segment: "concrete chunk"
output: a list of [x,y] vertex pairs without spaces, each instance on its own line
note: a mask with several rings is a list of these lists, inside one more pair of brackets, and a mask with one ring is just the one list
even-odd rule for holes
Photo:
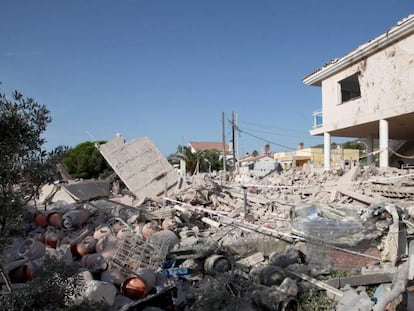
[[108,181],[99,181],[90,180],[86,181],[79,182],[63,185],[63,189],[72,197],[78,202],[82,202],[87,201],[94,199],[100,198],[109,197],[110,193],[110,187]]
[[374,198],[361,194],[349,190],[343,189],[338,189],[337,191],[342,194],[350,197],[353,198],[353,199],[363,203],[369,205],[377,203],[377,202]]
[[258,264],[263,262],[265,260],[264,255],[262,252],[258,252],[254,254],[242,259],[237,261],[236,263],[240,265],[248,267],[252,267]]
[[145,197],[161,197],[165,192],[170,193],[174,190],[180,179],[178,174],[161,153],[152,143],[147,137],[136,139],[126,143],[123,137],[119,135],[110,141],[98,147],[102,155],[111,166],[131,192],[135,194],[139,199]]
[[342,288],[348,285],[353,287],[358,286],[363,286],[376,284],[387,283],[392,282],[394,273],[382,272],[384,273],[378,273],[366,275],[359,275],[347,277],[343,277],[331,279],[325,282],[330,285],[336,288]]

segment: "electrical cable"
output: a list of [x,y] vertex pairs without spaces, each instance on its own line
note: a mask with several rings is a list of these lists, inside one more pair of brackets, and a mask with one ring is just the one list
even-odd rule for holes
[[255,138],[265,142],[268,143],[270,143],[277,146],[291,150],[296,150],[296,148],[294,148],[284,145],[271,141],[253,134],[239,128],[240,127],[235,127],[235,129],[241,133],[243,133],[247,135]]

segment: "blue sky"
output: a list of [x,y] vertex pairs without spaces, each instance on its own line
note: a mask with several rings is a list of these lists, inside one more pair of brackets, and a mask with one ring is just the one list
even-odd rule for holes
[[[0,0],[0,77],[2,91],[9,95],[15,89],[47,106],[53,119],[45,134],[48,149],[61,145],[74,146],[86,140],[110,140],[119,132],[128,140],[147,135],[163,154],[167,155],[176,151],[178,145],[192,141],[220,141],[222,134],[221,115],[223,111],[229,120],[233,111],[237,113],[240,127],[244,131],[239,138],[240,154],[260,149],[268,141],[272,151],[281,151],[296,147],[299,141],[308,146],[322,143],[322,137],[312,137],[308,134],[312,124],[312,112],[321,107],[321,88],[304,85],[301,79],[331,59],[341,57],[363,43],[381,34],[414,11],[412,1],[358,0],[339,1],[333,0],[248,1],[242,0],[177,1],[173,0],[42,0],[30,1]],[[227,122],[225,134],[230,139],[231,127]]]

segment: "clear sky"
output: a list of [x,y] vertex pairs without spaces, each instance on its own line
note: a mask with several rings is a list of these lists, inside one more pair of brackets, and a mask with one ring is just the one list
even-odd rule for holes
[[[312,112],[321,108],[321,88],[303,85],[302,78],[333,58],[339,58],[369,40],[381,34],[414,11],[412,0],[313,0],[291,0],[287,1],[267,0],[79,0],[0,0],[0,77],[2,91],[9,95],[15,89],[49,107],[53,119],[45,135],[48,149],[61,145],[74,146],[86,140],[111,140],[118,132],[128,140],[147,135],[163,154],[167,155],[176,151],[178,145],[192,141],[221,141],[222,133],[221,117],[222,111],[229,120],[233,111],[237,113],[240,129],[246,131],[239,136],[239,154],[259,150],[268,141],[273,152],[287,150],[284,146],[295,148],[300,141],[309,146],[322,143],[323,137],[311,137],[308,132],[312,125]],[[225,135],[230,138],[231,126],[226,122]]]

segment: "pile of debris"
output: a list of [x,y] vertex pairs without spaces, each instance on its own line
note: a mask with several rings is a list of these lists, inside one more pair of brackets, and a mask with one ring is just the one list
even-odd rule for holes
[[[408,170],[354,167],[350,170],[315,171],[308,167],[302,170],[276,171],[262,178],[234,173],[228,180],[200,174],[186,180],[180,177],[146,137],[127,143],[119,136],[98,148],[130,191],[125,195],[110,190],[110,183],[102,181],[79,181],[45,186],[42,196],[32,210],[33,221],[25,226],[25,237],[15,238],[3,263],[3,271],[7,274],[2,291],[34,278],[46,255],[53,256],[76,268],[84,283],[83,292],[71,301],[75,304],[85,299],[91,301],[105,301],[115,310],[305,310],[302,298],[310,293],[322,292],[331,298],[337,310],[396,310],[410,304],[410,283],[414,278],[413,216],[414,174]],[[377,288],[369,295],[368,286]]]

